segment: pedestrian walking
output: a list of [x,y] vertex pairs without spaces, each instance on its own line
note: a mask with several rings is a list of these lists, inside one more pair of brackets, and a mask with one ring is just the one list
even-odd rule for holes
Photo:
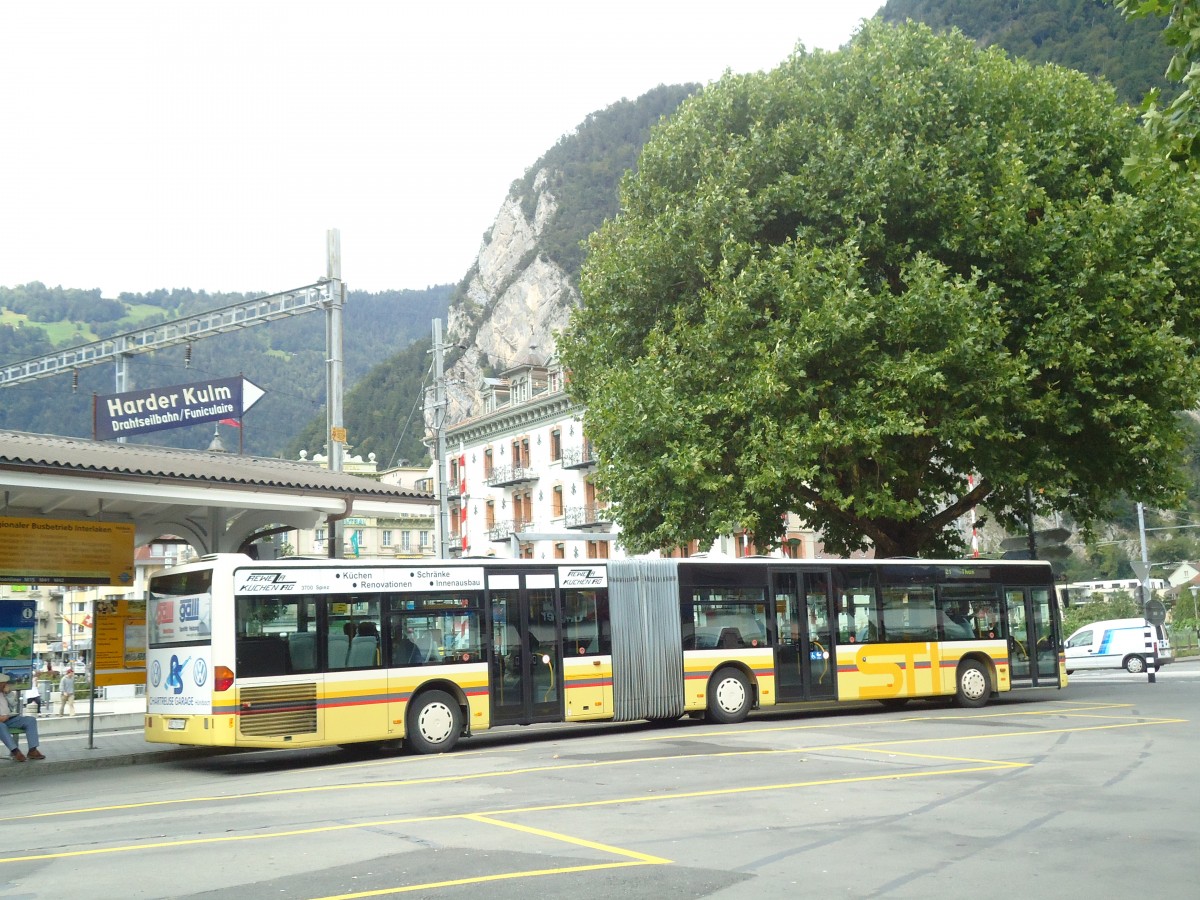
[[[10,675],[0,673],[0,742],[9,750],[11,758],[14,762],[24,762],[28,759],[33,760],[46,759],[38,748],[39,740],[37,719],[31,716],[19,715],[14,712],[13,705],[16,701],[15,695],[10,694]],[[25,733],[29,754],[21,753],[14,730]]]
[[42,704],[40,674],[37,669],[33,669],[31,673],[31,683],[29,691],[26,697],[26,708],[30,704],[36,705],[38,715],[42,714]]
[[66,711],[69,706],[71,716],[75,714],[75,686],[73,669],[67,668],[59,684],[60,697],[59,714],[60,716],[68,714]]

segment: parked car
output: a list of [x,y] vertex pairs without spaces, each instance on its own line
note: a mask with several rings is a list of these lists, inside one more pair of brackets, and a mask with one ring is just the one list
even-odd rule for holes
[[1156,669],[1175,660],[1165,626],[1150,625],[1143,617],[1100,621],[1081,627],[1069,636],[1065,644],[1066,670],[1069,675],[1076,669],[1123,668],[1132,673],[1143,673],[1152,662]]

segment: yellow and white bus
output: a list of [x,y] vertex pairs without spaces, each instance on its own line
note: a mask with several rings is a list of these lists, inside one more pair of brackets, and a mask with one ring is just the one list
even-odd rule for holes
[[706,716],[717,723],[741,722],[754,707],[872,700],[895,706],[922,697],[950,697],[971,708],[1015,687],[1059,688],[1066,685],[1059,611],[1049,564],[995,561],[714,559],[588,561],[576,564],[514,560],[384,561],[296,559],[264,562],[233,554],[206,557],[153,578],[148,612],[147,741],[257,748],[402,742],[418,752],[448,751],[462,737],[497,725]]

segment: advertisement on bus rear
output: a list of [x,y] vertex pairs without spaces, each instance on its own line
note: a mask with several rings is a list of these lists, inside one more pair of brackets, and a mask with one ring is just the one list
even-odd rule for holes
[[161,595],[153,594],[149,603],[148,618],[151,645],[168,644],[201,643],[210,641],[211,635],[212,593],[205,592],[191,595]]
[[152,714],[173,715],[212,714],[212,681],[211,650],[205,646],[184,647],[148,650],[147,665],[147,711]]

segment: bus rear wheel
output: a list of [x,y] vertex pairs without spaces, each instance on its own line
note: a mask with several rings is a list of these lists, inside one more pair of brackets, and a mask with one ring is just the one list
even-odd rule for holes
[[744,674],[736,668],[726,667],[717,671],[710,682],[707,709],[709,720],[723,724],[733,724],[743,721],[748,715],[752,700],[751,688]]
[[423,694],[410,704],[407,717],[406,742],[413,751],[422,754],[449,752],[454,746],[462,732],[462,712],[456,700],[444,691],[434,690]]
[[957,687],[955,701],[958,706],[966,708],[979,708],[984,706],[989,698],[991,691],[990,679],[986,670],[981,663],[974,660],[966,660],[960,664],[957,673]]

